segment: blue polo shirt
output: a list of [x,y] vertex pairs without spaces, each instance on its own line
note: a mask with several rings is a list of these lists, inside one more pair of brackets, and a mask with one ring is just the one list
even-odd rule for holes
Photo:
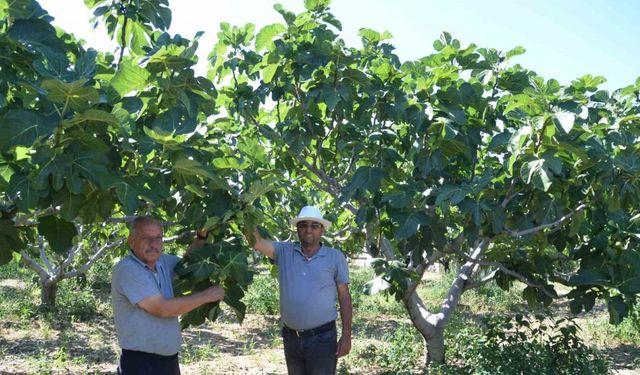
[[182,341],[178,317],[163,318],[157,317],[140,308],[137,304],[144,299],[159,293],[166,298],[174,298],[172,282],[173,270],[180,258],[174,255],[162,254],[156,264],[156,273],[131,252],[129,256],[121,260],[115,267],[113,272],[111,289],[115,326],[119,344],[122,349],[134,350],[168,356],[176,354],[180,349]]
[[349,284],[348,269],[346,259],[341,251],[323,245],[315,255],[307,260],[303,253],[299,243],[285,242],[274,242],[274,260],[279,269],[280,307],[282,321],[287,327],[298,330],[310,329],[320,326],[337,318],[337,284]]

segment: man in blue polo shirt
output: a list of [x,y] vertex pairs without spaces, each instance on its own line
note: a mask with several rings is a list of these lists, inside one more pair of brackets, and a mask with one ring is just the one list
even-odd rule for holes
[[[273,242],[261,237],[258,231],[254,228],[255,243],[254,249],[274,260],[279,269],[280,307],[283,329],[282,333],[287,366],[289,375],[327,375],[336,373],[337,358],[349,353],[351,346],[352,303],[348,286],[349,280],[348,270],[345,256],[339,250],[325,246],[321,242],[322,235],[332,224],[324,219],[318,208],[306,205],[291,222],[296,228],[300,242]],[[342,327],[341,337],[338,341],[335,322],[337,317],[336,298],[339,304]]]
[[[178,354],[182,341],[178,317],[206,303],[222,300],[224,296],[224,290],[218,284],[203,291],[182,297],[174,297],[172,283],[173,271],[180,258],[176,256],[162,253],[163,243],[163,227],[159,220],[149,217],[138,217],[131,223],[128,243],[131,249],[130,255],[118,263],[114,269],[112,277],[112,301],[117,338],[122,351],[118,368],[118,374],[155,375],[173,375],[180,374]],[[190,249],[202,246],[206,238],[206,232],[198,232],[196,240],[191,244]]]

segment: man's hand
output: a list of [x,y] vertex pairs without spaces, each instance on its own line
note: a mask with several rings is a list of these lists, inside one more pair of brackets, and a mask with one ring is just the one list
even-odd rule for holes
[[351,338],[352,337],[343,335],[339,340],[337,344],[337,348],[336,355],[338,358],[346,355],[350,352],[351,348]]
[[208,235],[209,234],[207,230],[203,229],[201,229],[196,231],[196,235],[197,239],[202,240],[204,240],[203,241],[207,239]]
[[269,258],[274,259],[275,253],[274,243],[267,239],[262,238],[259,231],[257,227],[249,228],[245,226],[244,233],[248,242],[251,243],[250,237],[251,230],[253,233],[252,235],[255,241],[253,248]]
[[208,230],[202,229],[198,229],[200,230],[196,230],[196,238],[192,241],[187,250],[183,256],[183,257],[187,257],[192,251],[198,248],[200,248],[206,245],[206,241],[209,234]]
[[200,292],[201,293],[202,293],[204,298],[206,298],[208,302],[214,302],[222,300],[224,298],[225,292],[223,288],[219,285],[214,285]]

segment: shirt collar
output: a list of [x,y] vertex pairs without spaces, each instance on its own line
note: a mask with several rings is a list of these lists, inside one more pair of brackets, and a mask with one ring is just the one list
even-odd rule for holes
[[[326,248],[323,244],[324,243],[320,243],[320,248],[317,253],[309,259],[314,258],[320,256],[326,256],[328,250]],[[294,250],[298,252],[298,253],[306,258],[302,250],[300,242],[296,242],[294,246]]]

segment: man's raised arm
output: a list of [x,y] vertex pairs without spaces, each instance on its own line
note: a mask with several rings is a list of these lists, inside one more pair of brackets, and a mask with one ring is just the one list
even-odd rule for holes
[[252,235],[255,240],[253,247],[253,249],[258,251],[269,258],[274,259],[275,253],[275,249],[272,241],[262,238],[257,228],[257,227],[250,228],[246,227],[245,230],[245,236],[250,243],[250,235]]

